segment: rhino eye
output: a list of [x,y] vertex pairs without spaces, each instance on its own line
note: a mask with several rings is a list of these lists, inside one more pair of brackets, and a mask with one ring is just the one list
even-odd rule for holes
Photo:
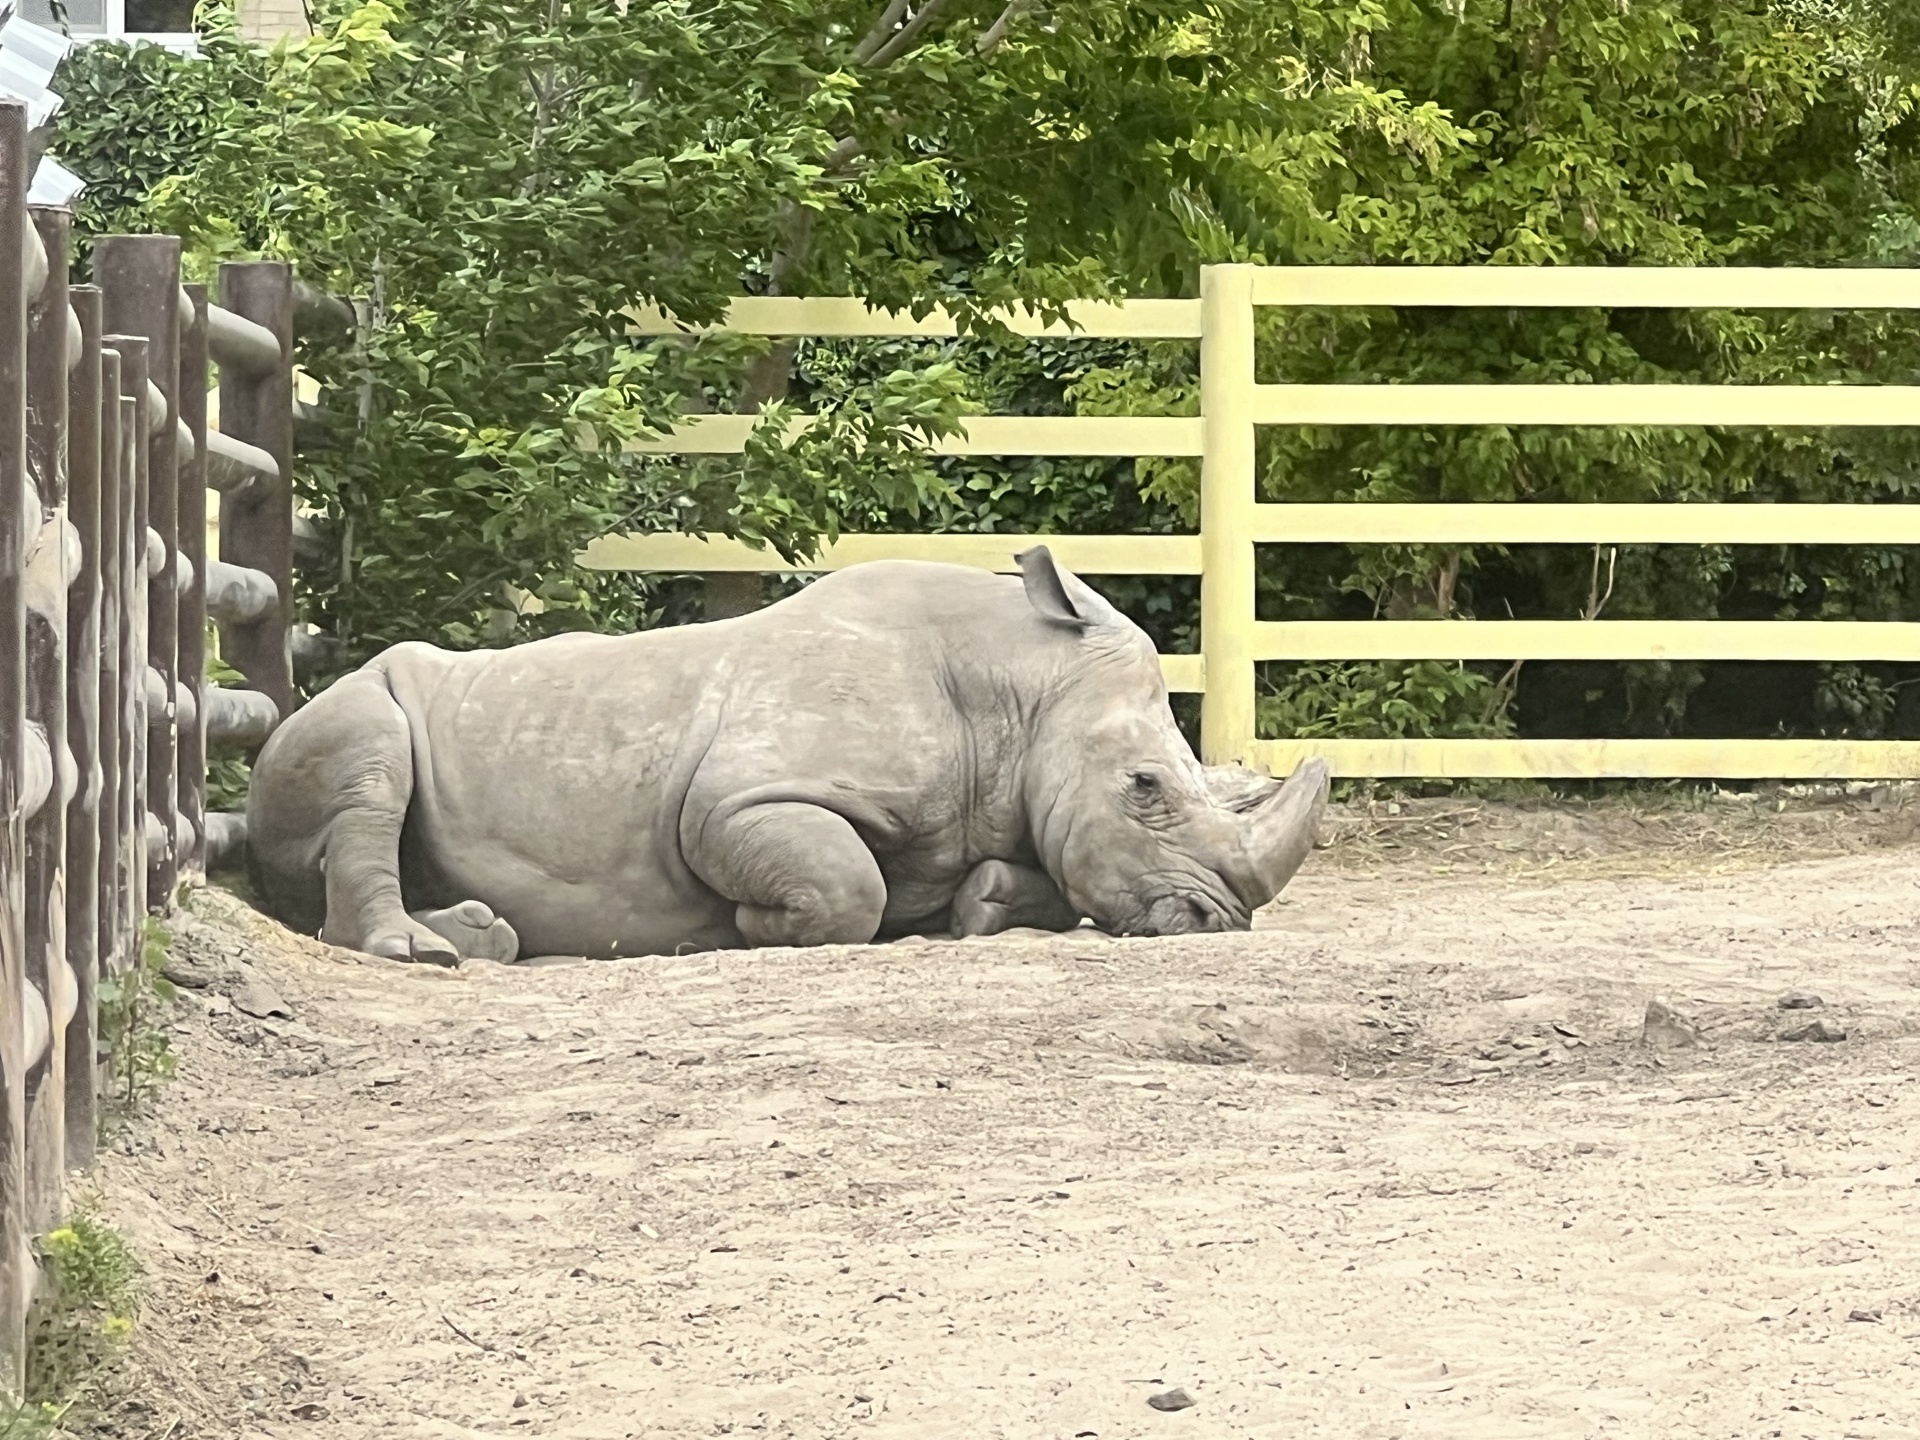
[[1134,772],[1131,777],[1132,791],[1136,798],[1149,798],[1158,794],[1160,787],[1157,777],[1147,772]]

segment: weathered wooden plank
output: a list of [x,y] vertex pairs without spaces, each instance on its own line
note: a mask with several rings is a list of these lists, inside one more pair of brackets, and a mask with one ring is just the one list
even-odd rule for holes
[[594,539],[576,559],[584,568],[669,573],[821,573],[880,559],[907,559],[969,565],[1002,573],[1017,573],[1014,554],[1043,543],[1063,566],[1086,575],[1149,574],[1200,574],[1200,541],[1194,536],[1046,536],[997,534],[847,535],[822,546],[815,559],[796,565],[770,549],[754,549],[735,539],[664,533],[607,535]]
[[1681,267],[1307,266],[1258,268],[1254,276],[1252,304],[1266,306],[1365,306],[1761,309],[1920,309],[1920,273],[1910,268]]
[[[743,297],[732,301],[722,323],[708,327],[687,327],[655,306],[629,311],[632,335],[659,335],[718,330],[774,336],[948,338],[958,334],[956,321],[941,308],[918,320],[906,313],[874,310],[855,298]],[[1074,300],[1066,305],[1071,325],[1052,324],[1020,311],[1002,312],[1000,318],[1014,333],[1025,336],[1155,339],[1196,339],[1200,333],[1200,302],[1194,300],[1142,299],[1116,304]]]
[[204,877],[204,850],[206,769],[204,692],[207,630],[206,582],[211,570],[207,553],[207,492],[208,302],[203,284],[180,287],[191,308],[190,322],[180,326],[177,395],[178,418],[187,431],[178,470],[177,548],[192,568],[193,580],[178,594],[178,680],[191,698],[193,717],[178,724],[178,807],[192,834],[186,852],[178,858],[182,874]]
[[66,958],[66,807],[75,777],[67,730],[69,564],[76,559],[69,545],[67,423],[69,321],[67,260],[70,213],[64,209],[33,207],[28,216],[49,262],[45,281],[29,301],[26,357],[27,459],[30,478],[39,495],[40,536],[29,573],[27,703],[29,718],[41,727],[56,773],[52,795],[27,824],[25,957],[28,983],[37,989],[48,1007],[48,1044],[27,1078],[26,1117],[27,1223],[38,1234],[56,1225],[63,1210],[65,1163],[66,1030],[73,1012],[77,988]]
[[27,1006],[24,947],[25,841],[21,794],[25,755],[25,608],[23,564],[38,514],[37,495],[29,506],[25,444],[25,342],[26,320],[24,195],[28,184],[26,115],[22,104],[0,100],[0,1388],[18,1394],[22,1383],[28,1254],[25,1129],[26,1074],[24,1018]]
[[1877,427],[1920,426],[1920,386],[1783,386],[1511,384],[1485,385],[1415,384],[1328,384],[1255,386],[1253,406],[1258,423],[1294,425],[1465,426],[1475,425],[1590,426]]
[[1252,533],[1256,497],[1255,370],[1256,340],[1252,297],[1255,274],[1252,266],[1208,266],[1202,273],[1203,337],[1200,349],[1204,435],[1201,495],[1201,633],[1208,685],[1202,705],[1201,752],[1207,764],[1223,764],[1243,758],[1244,746],[1255,735],[1255,656],[1253,645],[1257,575]]
[[103,292],[104,324],[109,331],[147,337],[148,427],[145,449],[146,526],[158,536],[163,551],[160,568],[147,581],[147,663],[162,676],[161,703],[146,715],[146,811],[159,818],[160,849],[148,856],[147,909],[163,914],[170,906],[178,876],[178,741],[175,700],[179,653],[179,455],[178,436],[180,243],[176,236],[100,236],[93,249],[94,272]]
[[1336,777],[1421,778],[1894,780],[1920,778],[1920,742],[1811,740],[1621,739],[1536,739],[1514,740],[1440,739],[1260,740],[1251,745],[1250,759],[1274,775],[1288,774],[1299,760],[1315,755],[1326,759]]
[[[964,434],[936,438],[928,444],[929,453],[946,456],[1198,456],[1201,452],[1202,421],[1196,417],[980,416],[966,418]],[[757,415],[691,415],[673,431],[658,438],[630,441],[625,448],[630,453],[671,454],[735,454],[743,452],[749,435],[762,419]],[[798,416],[790,420],[785,434],[789,444],[812,424],[812,416]]]
[[1169,691],[1176,693],[1204,693],[1206,689],[1205,657],[1198,654],[1163,654],[1159,658],[1163,678]]
[[1713,504],[1677,502],[1605,504],[1365,504],[1263,504],[1255,507],[1251,538],[1261,543],[1472,544],[1920,545],[1920,505],[1772,504]]
[[[220,431],[271,455],[279,477],[222,497],[219,554],[224,560],[266,572],[279,591],[280,602],[273,612],[247,625],[221,627],[221,654],[247,677],[250,686],[270,696],[282,717],[293,711],[295,700],[287,635],[292,621],[292,499],[291,476],[294,385],[290,361],[262,373],[242,374],[224,365],[219,376]],[[282,262],[225,263],[219,272],[222,307],[265,328],[274,336],[283,357],[290,356],[293,304],[291,270]]]
[[1920,661],[1920,624],[1891,622],[1608,620],[1429,620],[1258,622],[1253,627],[1254,654],[1260,660],[1653,660]]
[[102,428],[101,297],[95,286],[71,289],[69,313],[76,319],[78,356],[68,374],[68,515],[80,541],[81,567],[68,599],[68,732],[78,783],[66,817],[66,958],[76,984],[75,1011],[66,1033],[65,1151],[68,1168],[85,1169],[93,1162],[97,1130],[94,1054],[97,1046],[97,990],[100,950],[101,737],[101,623],[103,563],[101,433]]

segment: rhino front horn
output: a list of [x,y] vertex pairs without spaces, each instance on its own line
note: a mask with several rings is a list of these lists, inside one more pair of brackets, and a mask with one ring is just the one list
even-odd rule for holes
[[1247,843],[1261,892],[1268,900],[1279,893],[1296,873],[1312,849],[1317,826],[1327,804],[1330,785],[1329,769],[1325,759],[1314,758],[1303,761],[1275,794],[1248,814],[1252,830]]

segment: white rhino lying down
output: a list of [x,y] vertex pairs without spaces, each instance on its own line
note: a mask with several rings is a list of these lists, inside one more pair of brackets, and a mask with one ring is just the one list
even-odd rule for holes
[[1066,930],[1086,917],[1115,934],[1241,930],[1305,860],[1328,787],[1324,764],[1307,762],[1284,786],[1245,770],[1201,767],[1174,724],[1153,646],[1144,633],[1039,548],[1021,555],[1022,580],[936,563],[882,562],[850,568],[756,614],[626,636],[566,635],[503,650],[451,653],[417,642],[395,646],[294,713],[267,744],[252,772],[247,844],[257,890],[272,913],[333,943],[395,958],[452,963],[462,956],[512,960],[519,954],[640,955],[724,947],[850,943],[942,929],[969,936],[1021,925]]

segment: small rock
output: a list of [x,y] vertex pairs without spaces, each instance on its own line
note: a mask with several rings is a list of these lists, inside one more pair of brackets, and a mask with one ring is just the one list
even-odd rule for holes
[[248,977],[239,984],[231,996],[233,1008],[244,1014],[259,1019],[274,1017],[290,1019],[294,1017],[291,1008],[271,986],[257,977]]
[[293,1408],[292,1415],[296,1418],[309,1421],[318,1421],[328,1418],[329,1412],[325,1406],[314,1402],[307,1402]]
[[1646,1004],[1640,1042],[1649,1048],[1664,1049],[1690,1048],[1699,1044],[1699,1035],[1694,1026],[1678,1013],[1657,999],[1650,999]]
[[1882,1319],[1882,1312],[1878,1310],[1854,1309],[1849,1314],[1850,1322],[1877,1323]]
[[1816,1019],[1803,1025],[1781,1031],[1780,1040],[1790,1042],[1816,1042],[1831,1043],[1843,1041],[1847,1038],[1847,1029],[1825,1019]]
[[1175,1412],[1193,1407],[1197,1402],[1183,1389],[1178,1387],[1147,1396],[1147,1402],[1150,1407],[1163,1412]]
[[221,969],[199,957],[180,952],[170,953],[161,971],[163,977],[178,987],[193,990],[209,989],[221,978]]
[[513,1395],[512,1402],[512,1408],[524,1408],[529,1404],[528,1399],[524,1393],[517,1392]]
[[1824,1008],[1825,1003],[1822,997],[1809,991],[1795,990],[1781,995],[1776,1002],[1779,1008],[1785,1010],[1808,1010]]

